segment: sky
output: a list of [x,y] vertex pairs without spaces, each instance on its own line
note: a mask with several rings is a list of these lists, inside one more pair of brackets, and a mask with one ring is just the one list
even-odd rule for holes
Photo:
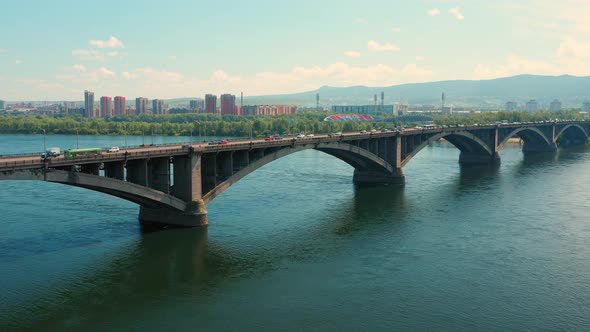
[[523,74],[590,76],[590,0],[366,0],[362,1],[340,0],[233,0],[217,1],[183,0],[156,1],[148,0],[103,0],[96,2],[61,0],[7,1],[2,4],[0,24],[0,99],[9,101],[30,100],[83,100],[83,90],[95,91],[95,96],[115,96],[161,98],[203,97],[207,93],[257,95],[292,93],[314,90],[322,86],[389,86],[397,84],[462,79],[487,79]]

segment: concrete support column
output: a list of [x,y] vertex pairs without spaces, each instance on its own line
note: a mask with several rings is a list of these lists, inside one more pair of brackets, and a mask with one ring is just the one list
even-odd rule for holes
[[127,173],[127,181],[136,184],[144,186],[148,186],[148,170],[147,159],[141,159],[139,160],[131,160],[127,161],[126,165]]
[[112,162],[104,163],[104,167],[105,175],[106,177],[113,178],[124,181],[125,162],[121,161],[116,161],[118,162]]
[[150,188],[163,192],[168,193],[170,192],[170,166],[168,156],[163,158],[152,158],[149,163],[149,167],[148,172],[149,179],[148,181]]
[[397,168],[401,168],[402,162],[403,162],[404,152],[406,150],[403,150],[404,146],[402,141],[402,137],[401,135],[397,135],[395,139],[393,160],[390,161],[390,164]]
[[227,179],[233,175],[233,152],[225,152],[223,153],[219,153],[217,156],[217,163],[218,167],[217,174],[223,178],[223,179]]
[[217,184],[217,159],[215,153],[202,154],[202,180],[201,178],[202,184],[202,190],[203,194],[205,194],[214,188]]
[[496,164],[500,164],[501,159],[498,153],[496,152],[492,155],[481,153],[474,153],[460,152],[459,163],[463,165],[477,165]]
[[197,201],[201,199],[202,195],[202,179],[201,174],[202,160],[202,156],[194,153],[193,155],[176,157],[173,158],[174,166],[174,181],[173,196],[181,199],[187,202]]
[[405,184],[405,176],[404,172],[402,168],[396,168],[394,172],[380,171],[363,171],[355,169],[353,177],[353,182],[357,185],[371,185],[392,184],[401,185]]
[[82,165],[81,166],[81,172],[87,174],[95,175],[99,175],[100,164],[84,164]]
[[[142,224],[149,225],[161,225],[181,227],[189,227],[204,226],[208,224],[207,213],[206,207],[202,197],[202,155],[198,154],[191,154],[184,156],[174,157],[174,186],[172,191],[172,195],[183,200],[187,203],[185,211],[180,211],[167,208],[151,208],[142,206],[140,209],[139,219]],[[157,173],[157,170],[163,171],[165,167],[169,172],[168,158],[159,158],[154,161],[151,167],[154,172],[149,175],[154,176],[155,184],[159,181],[161,186],[163,181],[162,172]],[[164,165],[164,160],[166,163],[166,168]],[[156,180],[159,176],[160,180]]]

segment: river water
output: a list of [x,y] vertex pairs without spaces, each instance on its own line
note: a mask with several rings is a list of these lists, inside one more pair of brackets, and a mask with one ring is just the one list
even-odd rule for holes
[[[590,313],[590,149],[582,148],[548,156],[524,157],[517,146],[503,148],[501,167],[460,168],[457,150],[451,145],[437,144],[424,149],[406,167],[407,185],[356,189],[352,183],[352,167],[318,151],[303,151],[273,162],[244,178],[208,205],[209,228],[143,232],[137,222],[138,205],[99,193],[52,183],[0,181],[0,331],[36,330],[145,331],[244,330],[248,331],[331,330],[347,331],[438,330],[472,331],[525,330],[590,330]],[[42,151],[43,136],[0,135],[0,154]],[[123,137],[80,137],[79,147],[123,145]],[[47,146],[76,147],[75,136],[47,136]],[[156,144],[189,138],[155,137]],[[128,145],[142,144],[142,137],[128,137]]]

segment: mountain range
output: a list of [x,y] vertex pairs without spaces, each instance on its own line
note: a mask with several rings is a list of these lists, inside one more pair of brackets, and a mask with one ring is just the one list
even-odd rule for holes
[[378,95],[378,102],[380,102],[380,94],[384,92],[384,103],[389,104],[396,102],[406,103],[414,105],[440,105],[442,93],[445,93],[445,105],[480,108],[503,108],[507,101],[514,101],[521,105],[532,99],[536,99],[540,107],[547,106],[555,99],[561,100],[564,108],[580,108],[584,102],[590,102],[590,76],[582,77],[566,75],[558,76],[520,75],[510,77],[485,80],[454,80],[434,82],[405,84],[383,87],[368,87],[364,86],[338,87],[324,86],[317,90],[291,94],[245,97],[245,104],[272,104],[281,103],[315,107],[315,95],[319,93],[321,106],[370,104],[374,104],[374,95]]

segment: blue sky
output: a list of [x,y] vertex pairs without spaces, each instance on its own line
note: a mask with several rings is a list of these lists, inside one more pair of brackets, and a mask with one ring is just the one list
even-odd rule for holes
[[456,0],[276,1],[261,0],[243,1],[114,1],[86,2],[59,0],[49,1],[35,0],[3,3],[0,24],[0,100],[81,100],[85,89],[90,89],[97,95],[158,98],[201,97],[206,93],[228,93],[255,95],[300,92],[318,88],[323,85],[338,86],[364,85],[375,86],[454,79],[486,79],[526,73],[553,75],[590,75],[590,25],[585,23],[590,15],[590,1],[586,0]]

